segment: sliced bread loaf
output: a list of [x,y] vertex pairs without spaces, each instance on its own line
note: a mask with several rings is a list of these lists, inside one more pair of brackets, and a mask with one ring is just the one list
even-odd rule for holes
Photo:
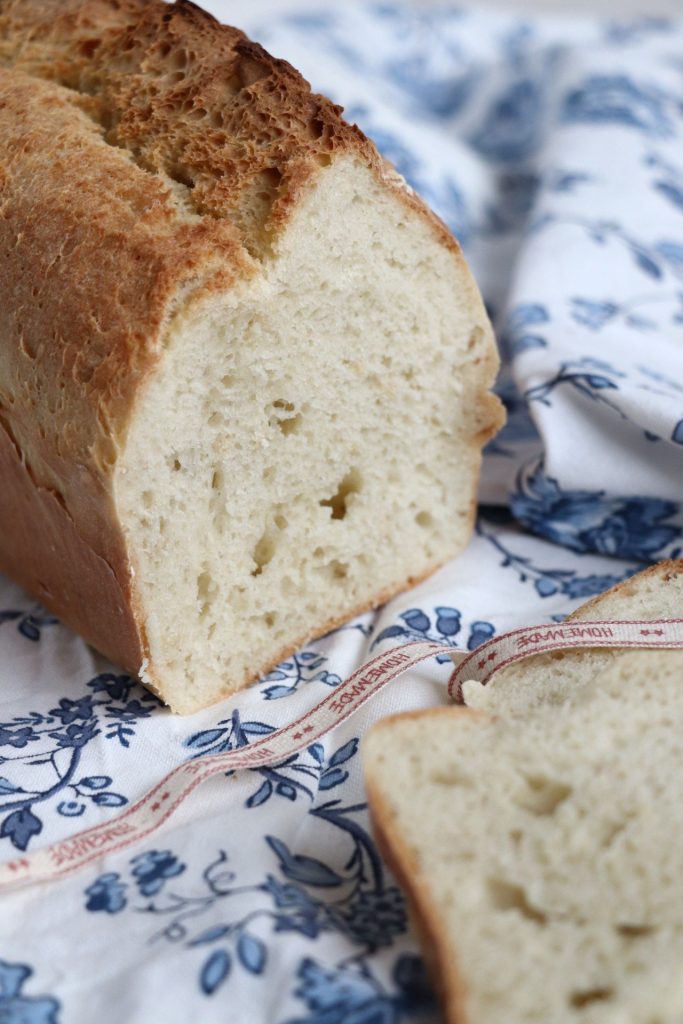
[[0,266],[0,567],[114,660],[139,677],[178,711],[193,711],[254,680],[306,639],[422,578],[462,548],[471,534],[481,446],[501,423],[501,404],[489,393],[498,361],[484,306],[456,242],[360,132],[286,64],[184,0],[172,6],[155,0],[8,0],[0,6],[0,240],[3,256]]
[[[370,804],[380,843],[409,893],[449,1024],[674,1024],[683,1020],[683,797],[683,652],[643,651],[608,652],[586,651],[541,656],[494,677],[487,705],[497,716],[479,710],[447,708],[387,719],[374,727],[363,750]],[[683,562],[669,562],[636,577],[582,608],[580,618],[679,618],[683,607]]]

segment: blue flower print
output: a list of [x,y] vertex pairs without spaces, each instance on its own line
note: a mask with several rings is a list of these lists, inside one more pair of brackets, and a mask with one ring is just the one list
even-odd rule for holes
[[111,872],[99,876],[93,884],[84,890],[87,896],[86,909],[92,912],[103,911],[110,914],[114,914],[125,908],[127,902],[125,894],[126,884],[121,882],[119,874],[115,872]]
[[396,887],[389,887],[383,891],[359,890],[344,912],[343,917],[345,928],[357,943],[366,945],[370,951],[393,944],[393,939],[405,932],[407,924],[406,911],[404,897]]
[[177,857],[168,850],[162,851],[151,850],[134,857],[131,861],[133,868],[132,873],[135,878],[141,894],[148,897],[159,893],[166,881],[183,873],[187,867],[179,861]]
[[60,1004],[55,998],[44,996],[33,997],[21,994],[24,984],[33,974],[33,970],[26,964],[11,964],[0,959],[0,1023],[5,1024],[59,1024],[59,1016]]
[[562,120],[568,123],[578,122],[602,124],[614,124],[635,128],[649,135],[663,137],[669,136],[673,130],[664,108],[666,98],[660,90],[639,84],[623,74],[609,75],[592,75],[565,97],[561,114]]
[[[481,518],[477,525],[477,533],[492,545],[502,557],[500,567],[512,569],[517,575],[521,583],[531,582],[540,598],[547,598],[560,594],[571,599],[591,597],[601,593],[632,575],[640,569],[645,568],[644,564],[629,565],[617,574],[612,573],[581,575],[577,569],[549,568],[536,564],[534,560],[524,555],[515,553],[493,528],[494,519],[507,523],[507,513],[501,515],[500,511],[489,508],[487,521]],[[490,637],[483,630],[477,633],[482,642]]]
[[579,552],[595,551],[602,554],[647,561],[662,557],[664,550],[680,535],[680,527],[664,521],[680,514],[679,506],[672,501],[641,496],[610,498],[603,492],[563,490],[556,479],[546,476],[542,460],[531,473],[519,475],[515,492],[511,495],[511,507],[516,518],[531,530],[557,543]]
[[[459,610],[448,606],[436,606],[434,610],[434,626],[429,616],[422,609],[414,608],[400,614],[399,618],[403,620],[404,625],[394,624],[381,631],[374,640],[371,649],[383,641],[401,638],[406,641],[429,640],[450,645],[456,649],[459,645],[458,637],[462,629],[462,618]],[[470,650],[480,642],[479,637],[483,631],[487,633],[487,639],[494,634],[494,628],[491,623],[478,621],[470,625],[467,646]],[[446,664],[450,659],[447,654],[438,654],[435,661]]]
[[547,347],[547,341],[538,331],[539,326],[547,324],[551,319],[546,306],[538,303],[520,303],[513,308],[508,315],[500,339],[500,345],[505,354],[514,357],[531,349]]
[[299,983],[293,994],[303,1001],[309,1013],[305,1016],[290,1020],[286,1024],[396,1024],[410,1015],[417,1014],[421,1020],[428,1011],[431,1020],[435,1010],[435,1000],[420,958],[410,954],[403,954],[397,958],[392,971],[392,978],[395,988],[393,993],[387,992],[362,960],[358,966],[344,964],[327,969],[310,958],[303,959],[297,973]]
[[470,141],[478,151],[491,160],[505,162],[522,160],[532,152],[537,142],[541,122],[542,94],[539,83],[529,78],[523,78],[509,86],[493,102],[480,127]]
[[62,725],[68,725],[79,720],[85,721],[93,717],[94,712],[92,696],[86,696],[74,701],[63,697],[59,702],[59,707],[51,709],[48,713],[52,716],[60,719]]
[[390,997],[383,993],[373,978],[359,970],[345,969],[327,969],[307,957],[302,963],[297,973],[300,983],[294,994],[304,1001],[311,1015],[293,1020],[287,1024],[344,1024],[351,1021],[355,1024],[393,1024],[397,1019],[396,1009]]
[[38,741],[40,738],[36,735],[31,727],[26,727],[15,729],[11,729],[0,725],[0,746],[11,746],[17,748],[24,748],[29,742]]

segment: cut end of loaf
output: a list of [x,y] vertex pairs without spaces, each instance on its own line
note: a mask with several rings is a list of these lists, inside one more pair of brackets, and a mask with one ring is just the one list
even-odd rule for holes
[[436,240],[433,227],[356,159],[344,156],[323,171],[262,264],[262,273],[252,283],[193,302],[170,326],[160,367],[142,392],[116,476],[117,503],[126,532],[141,620],[145,622],[149,663],[146,679],[177,712],[195,711],[259,677],[298,644],[425,576],[465,546],[471,530],[481,445],[500,424],[500,404],[488,392],[496,369],[493,343],[482,303],[462,257]]

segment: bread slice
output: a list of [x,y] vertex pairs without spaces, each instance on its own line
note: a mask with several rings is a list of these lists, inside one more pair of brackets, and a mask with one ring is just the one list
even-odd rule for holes
[[0,402],[0,566],[102,651],[157,691],[176,711],[191,712],[256,679],[305,640],[419,580],[462,549],[471,534],[481,447],[501,423],[501,405],[489,392],[498,364],[484,306],[456,242],[362,134],[290,67],[186,1],[170,6],[156,0],[8,0],[0,8],[1,247]]
[[[449,1024],[678,1024],[683,1018],[683,655],[677,651],[587,651],[541,656],[493,678],[489,705],[499,716],[472,709],[445,708],[383,720],[371,732],[363,746],[368,793],[379,842],[410,895]],[[631,579],[583,607],[580,617],[593,619],[680,617],[683,600],[683,562],[669,562]]]

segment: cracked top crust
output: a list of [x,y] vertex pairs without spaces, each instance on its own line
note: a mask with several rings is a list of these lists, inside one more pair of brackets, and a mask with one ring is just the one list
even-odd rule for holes
[[353,152],[400,191],[409,203],[431,219],[445,243],[454,244],[450,234],[402,184],[358,128],[343,121],[340,108],[310,90],[308,83],[285,61],[276,59],[238,30],[223,25],[187,0],[169,6],[160,0],[6,0],[0,4],[0,61],[37,77],[56,81],[81,95],[81,104],[102,128],[106,142],[130,151],[139,166],[167,179],[189,213],[230,221],[246,250],[257,258],[263,255],[309,179],[339,152]]

